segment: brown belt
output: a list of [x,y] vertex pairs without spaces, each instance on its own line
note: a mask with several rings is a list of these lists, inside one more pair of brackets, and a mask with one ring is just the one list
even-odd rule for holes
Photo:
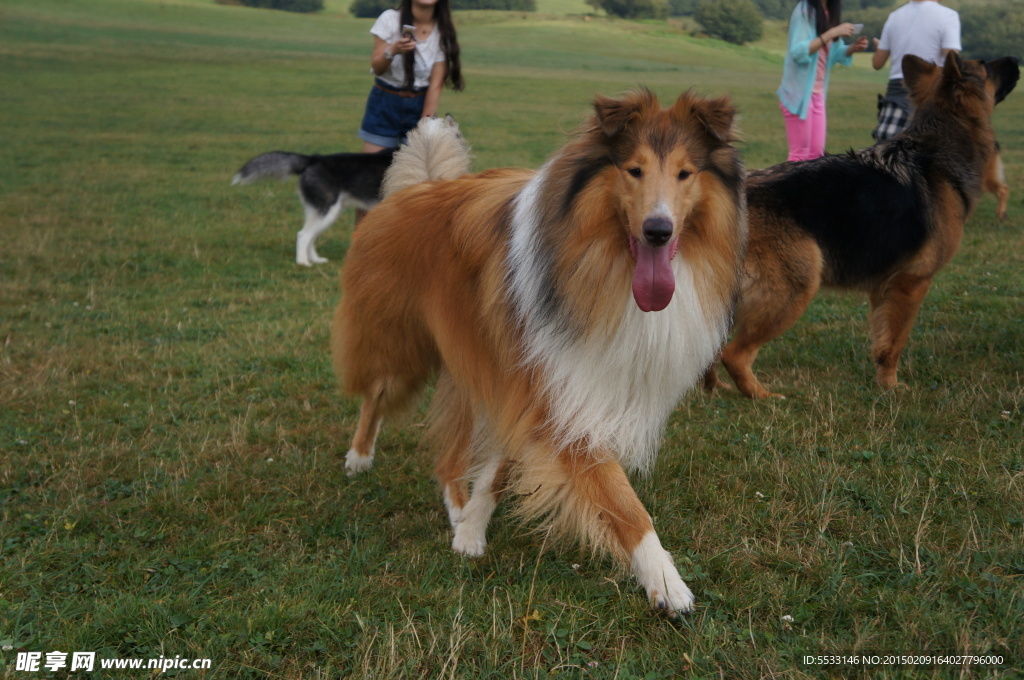
[[373,86],[387,93],[396,95],[405,98],[415,98],[423,96],[427,90],[418,91],[402,90],[385,87],[376,81]]

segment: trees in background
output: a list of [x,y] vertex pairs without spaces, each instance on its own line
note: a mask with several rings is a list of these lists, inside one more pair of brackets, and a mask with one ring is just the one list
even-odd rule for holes
[[596,9],[603,10],[610,15],[619,17],[636,19],[645,18],[664,18],[668,16],[670,10],[668,0],[585,0],[586,3]]
[[758,40],[763,35],[763,17],[752,0],[700,0],[693,15],[694,18],[708,35],[738,45]]
[[272,9],[302,13],[307,13],[319,11],[324,9],[323,0],[238,0],[241,4],[248,7]]
[[996,4],[962,6],[960,10],[962,35],[963,55],[969,58],[989,60],[1004,56],[1014,56],[1021,57],[1024,53],[1024,4],[1016,0],[1006,0],[1002,3]]
[[[536,0],[451,0],[451,9],[457,10],[482,9],[512,11],[527,11],[531,12],[536,10]],[[366,18],[377,18],[384,10],[396,8],[399,4],[399,0],[354,0],[349,8],[350,13],[357,17]]]

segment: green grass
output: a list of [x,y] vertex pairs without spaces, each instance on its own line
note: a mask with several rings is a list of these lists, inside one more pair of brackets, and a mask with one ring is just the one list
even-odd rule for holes
[[[765,347],[757,366],[763,380],[789,400],[755,404],[727,394],[688,397],[670,422],[658,465],[635,485],[698,600],[696,613],[677,624],[649,611],[642,593],[606,561],[569,547],[541,552],[543,540],[498,510],[487,556],[474,561],[453,555],[445,515],[421,441],[420,415],[383,430],[376,469],[356,480],[346,479],[342,462],[358,406],[337,393],[327,354],[328,320],[338,297],[337,272],[352,227],[348,214],[321,240],[331,264],[308,270],[293,265],[294,235],[302,219],[292,183],[230,187],[230,177],[250,155],[275,148],[315,151],[353,150],[367,88],[368,21],[351,19],[333,2],[321,16],[299,16],[185,0],[7,0],[0,16],[0,437],[0,678],[38,677],[14,671],[16,651],[94,651],[105,657],[207,657],[212,671],[178,671],[178,677],[670,678],[849,677],[802,664],[804,654],[980,652],[1004,655],[1002,666],[956,670],[957,677],[1020,677],[1024,602],[1024,333],[1020,322],[1024,289],[1024,96],[1011,95],[995,116],[1011,186],[1010,222],[997,223],[989,196],[969,223],[961,252],[935,282],[912,336],[900,374],[911,389],[884,395],[873,386],[862,297],[823,293],[792,332]],[[468,89],[442,97],[474,146],[477,167],[539,164],[585,115],[591,97],[644,83],[668,99],[687,87],[734,95],[741,109],[748,166],[765,166],[785,157],[783,126],[773,93],[782,67],[776,39],[744,49],[696,39],[661,24],[478,12],[458,15]],[[866,146],[883,77],[860,62],[832,76],[829,149]],[[875,668],[872,677],[947,677],[952,671]],[[143,670],[101,677],[150,678]]]

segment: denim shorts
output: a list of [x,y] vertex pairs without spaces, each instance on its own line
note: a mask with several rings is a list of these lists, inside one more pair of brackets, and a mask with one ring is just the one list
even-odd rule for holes
[[425,90],[414,97],[403,97],[392,92],[386,91],[375,85],[370,92],[358,136],[367,142],[388,148],[397,148],[410,130],[416,127],[421,118],[425,102]]

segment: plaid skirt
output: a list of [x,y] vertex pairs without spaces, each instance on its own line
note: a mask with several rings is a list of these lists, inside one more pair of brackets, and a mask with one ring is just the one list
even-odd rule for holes
[[889,81],[885,95],[878,95],[878,123],[872,135],[877,143],[889,139],[903,130],[908,124],[912,109],[909,99],[909,92],[900,78]]

